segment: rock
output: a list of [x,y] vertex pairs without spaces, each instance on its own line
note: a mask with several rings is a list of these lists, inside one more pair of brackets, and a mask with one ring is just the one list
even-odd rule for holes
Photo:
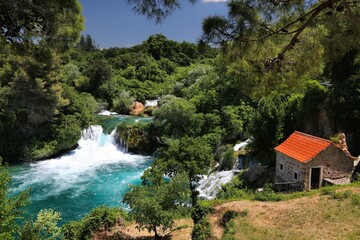
[[133,105],[132,109],[130,113],[132,115],[137,116],[141,114],[141,112],[142,114],[145,108],[144,105],[140,102],[135,102]]
[[244,178],[250,183],[252,183],[256,181],[260,178],[264,176],[266,173],[268,169],[268,167],[267,166],[263,166],[259,164],[257,165],[255,165],[248,170],[244,175]]

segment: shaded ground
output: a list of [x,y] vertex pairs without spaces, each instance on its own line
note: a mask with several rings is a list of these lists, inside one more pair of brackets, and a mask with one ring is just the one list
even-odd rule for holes
[[[150,233],[146,230],[140,231],[136,228],[136,224],[132,224],[124,228],[118,226],[113,229],[111,233],[106,233],[106,237],[104,232],[99,233],[92,238],[92,240],[111,240],[124,239],[129,240],[138,239],[136,240],[154,239],[154,233]],[[164,239],[187,240],[191,240],[191,234],[193,223],[191,219],[181,219],[176,222],[176,226],[173,231],[164,233],[160,232],[159,234],[163,236]]]

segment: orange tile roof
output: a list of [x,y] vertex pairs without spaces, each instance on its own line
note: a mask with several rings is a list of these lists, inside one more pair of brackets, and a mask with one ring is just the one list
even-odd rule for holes
[[288,137],[285,141],[275,148],[275,150],[280,152],[288,156],[301,162],[305,163],[311,160],[322,151],[324,150],[333,143],[331,141],[300,132],[296,131]]

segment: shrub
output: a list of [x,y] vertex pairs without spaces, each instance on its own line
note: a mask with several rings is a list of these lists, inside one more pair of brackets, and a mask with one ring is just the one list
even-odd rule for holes
[[232,210],[229,210],[225,212],[222,217],[221,222],[221,224],[224,228],[228,222],[229,222],[237,216],[238,216],[238,212],[236,212]]
[[263,191],[255,193],[254,200],[261,201],[281,201],[281,197],[280,195],[275,193],[270,184],[265,184],[264,187]]
[[359,206],[360,208],[360,194],[353,194],[351,200],[352,205],[357,206]]
[[226,223],[226,224],[223,236],[222,235],[222,240],[235,240],[234,234],[236,233],[235,226],[234,222],[230,220],[230,222]]
[[225,151],[221,154],[219,168],[220,172],[222,170],[231,170],[233,167],[235,163],[234,151],[233,148],[227,148],[226,151]]
[[320,189],[321,195],[332,195],[334,193],[334,189],[327,187],[322,188]]
[[156,108],[152,107],[147,107],[143,110],[145,111],[143,112],[145,115],[152,116],[153,110]]
[[81,220],[79,221],[72,221],[64,225],[64,231],[65,239],[73,240],[82,239],[87,239],[91,236],[93,232],[99,231],[102,228],[109,230],[116,225],[118,219],[121,218],[128,219],[127,213],[123,210],[119,208],[113,208],[104,206],[100,206],[94,209]]
[[194,225],[194,227],[192,231],[192,239],[195,240],[203,240],[210,239],[211,237],[211,227],[209,222],[207,219],[203,218]]
[[334,192],[330,193],[330,195],[332,199],[343,200],[351,197],[352,196],[352,192],[349,190],[347,190],[343,192],[338,192],[332,191]]
[[238,177],[234,177],[231,181],[222,186],[221,190],[217,193],[217,198],[224,199],[232,199],[237,198],[235,199],[244,198],[247,196],[246,189],[244,189],[244,185],[242,180]]
[[198,203],[193,209],[191,213],[191,216],[195,224],[196,224],[201,220],[205,218],[207,214],[212,213],[214,212],[214,208],[211,207],[201,203]]

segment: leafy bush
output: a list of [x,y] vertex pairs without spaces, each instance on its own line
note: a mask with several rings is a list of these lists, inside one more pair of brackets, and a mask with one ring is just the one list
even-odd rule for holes
[[236,217],[238,214],[238,212],[231,210],[229,210],[225,212],[222,217],[221,222],[221,224],[224,228],[226,225],[226,224]]
[[235,199],[245,198],[247,195],[246,190],[244,187],[243,181],[238,177],[234,177],[231,181],[226,184],[222,186],[221,190],[217,193],[217,198],[224,199]]
[[334,189],[327,187],[322,188],[320,189],[321,195],[332,195],[334,193]]
[[235,226],[234,222],[230,220],[227,224],[226,222],[224,233],[222,237],[222,240],[235,240],[234,233],[235,235],[236,229],[235,231]]
[[117,96],[113,99],[113,108],[116,112],[120,113],[127,114],[129,113],[132,107],[135,100],[130,94],[129,92],[123,91]]
[[207,214],[212,213],[214,212],[214,208],[206,205],[201,202],[199,202],[193,209],[191,213],[192,220],[193,220],[195,224],[199,222],[201,219],[205,218]]
[[353,194],[351,199],[351,203],[355,206],[356,206],[360,207],[360,194]]
[[25,240],[33,240],[50,239],[57,240],[63,238],[62,230],[58,223],[61,219],[61,214],[51,209],[42,209],[37,215],[36,221],[30,220],[31,221],[26,221],[22,227],[20,235],[20,239]]
[[235,163],[234,151],[232,147],[228,147],[224,152],[223,151],[220,158],[220,162],[219,169],[220,171],[225,170],[231,170],[233,167]]
[[203,218],[195,224],[193,229],[192,232],[192,239],[195,240],[203,240],[210,239],[211,237],[211,227],[210,223],[207,219]]
[[265,184],[264,187],[263,191],[259,191],[255,193],[254,200],[261,201],[281,201],[281,197],[280,195],[275,193],[270,184]]
[[119,208],[113,208],[105,206],[100,206],[94,209],[81,220],[79,221],[72,221],[64,225],[64,231],[65,239],[74,240],[83,239],[87,239],[91,236],[93,232],[99,231],[102,227],[106,230],[111,230],[111,228],[115,226],[119,218],[128,219],[127,213],[123,210]]
[[347,190],[343,192],[336,192],[334,191],[330,193],[331,198],[333,199],[342,200],[350,198],[352,196],[352,192],[349,190]]

